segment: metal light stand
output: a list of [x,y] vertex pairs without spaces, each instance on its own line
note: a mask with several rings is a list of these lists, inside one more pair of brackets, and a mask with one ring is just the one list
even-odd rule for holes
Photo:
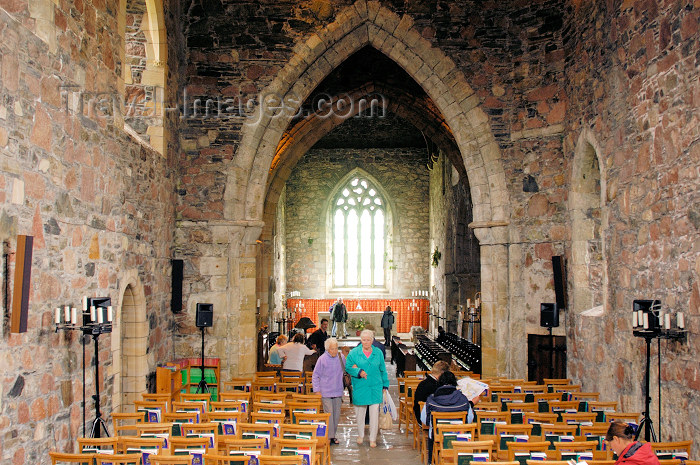
[[[672,329],[663,327],[660,316],[661,305],[660,301],[635,301],[636,306],[638,302],[646,304],[650,304],[648,308],[639,307],[644,317],[644,323],[638,321],[640,326],[632,332],[634,336],[644,338],[646,347],[645,397],[645,409],[643,413],[643,417],[636,432],[635,441],[639,438],[643,429],[646,442],[657,442],[657,437],[652,423],[650,406],[651,402],[650,383],[651,353],[651,342],[655,339],[663,339],[676,340],[682,343],[686,341],[687,337],[687,332],[684,328]],[[660,358],[660,352],[656,355]]]
[[196,390],[196,393],[209,393],[210,391],[206,382],[204,374],[204,366],[205,368],[204,359],[205,335],[205,326],[200,327],[201,333],[201,378]]
[[[109,437],[107,427],[101,413],[100,404],[99,375],[99,346],[98,341],[100,334],[112,333],[111,310],[111,305],[106,306],[97,306],[94,312],[100,312],[100,319],[104,322],[92,321],[94,316],[91,311],[83,309],[79,314],[74,307],[71,312],[67,306],[64,321],[60,322],[61,313],[59,308],[56,309],[56,315],[55,332],[61,331],[71,331],[76,330],[82,333],[81,340],[83,348],[83,438],[87,430],[85,423],[85,371],[86,367],[85,350],[85,336],[90,335],[94,342],[95,386],[96,392],[92,397],[95,402],[95,409],[96,413],[95,418],[92,423],[90,437],[97,438],[102,437],[102,432],[104,432],[104,437]],[[110,298],[96,298],[86,300],[91,303],[95,300],[99,300],[103,305],[111,303]],[[103,318],[105,309],[109,309],[107,317]],[[82,324],[78,327],[78,315]]]

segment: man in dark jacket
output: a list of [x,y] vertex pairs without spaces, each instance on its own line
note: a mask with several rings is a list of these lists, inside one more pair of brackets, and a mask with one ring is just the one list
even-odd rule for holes
[[343,302],[342,298],[338,298],[330,313],[330,319],[333,323],[331,334],[332,337],[341,336],[339,329],[342,328],[342,332],[345,338],[349,337],[348,336],[346,325],[348,315],[346,307]]
[[391,343],[391,336],[392,328],[395,320],[390,306],[387,306],[383,314],[381,321],[381,327],[383,328],[385,343],[386,346],[389,346]]
[[321,356],[325,350],[324,344],[328,336],[327,330],[329,324],[327,319],[323,318],[320,323],[320,327],[309,336],[307,343],[308,347],[317,351]]
[[417,386],[414,395],[414,400],[413,409],[415,417],[419,425],[421,425],[421,411],[419,402],[426,402],[429,396],[435,392],[438,387],[438,379],[443,373],[449,370],[449,366],[447,362],[440,360],[433,365],[431,372],[427,374],[426,378],[421,381]]
[[432,457],[433,443],[432,418],[431,417],[432,412],[458,412],[467,411],[467,423],[471,423],[475,420],[476,416],[473,408],[473,404],[462,392],[457,389],[457,381],[455,376],[451,371],[447,371],[439,377],[437,390],[428,399],[421,414],[421,418],[424,424],[431,425],[429,432],[428,445],[428,463],[430,463]]

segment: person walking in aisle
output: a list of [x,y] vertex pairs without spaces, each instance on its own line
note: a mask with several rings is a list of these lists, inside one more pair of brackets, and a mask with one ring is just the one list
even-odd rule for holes
[[323,411],[330,414],[328,429],[328,435],[331,445],[337,445],[339,442],[336,436],[337,427],[339,422],[341,409],[342,399],[344,391],[343,382],[343,375],[345,368],[345,358],[338,348],[338,339],[331,337],[325,340],[324,347],[325,351],[319,358],[315,366],[312,377],[313,393],[321,392]]
[[353,402],[355,408],[358,433],[357,443],[361,445],[364,441],[366,412],[369,408],[370,428],[369,439],[371,448],[377,447],[376,440],[378,429],[378,417],[379,407],[383,400],[383,391],[389,389],[389,383],[384,358],[380,350],[373,345],[374,337],[374,331],[364,329],[360,335],[361,345],[352,349],[348,355],[346,362],[346,371],[352,376]]
[[387,306],[383,314],[381,321],[381,326],[383,329],[385,342],[385,346],[390,346],[391,342],[391,337],[392,329],[395,319],[390,306]]
[[332,337],[340,337],[341,332],[337,331],[342,327],[342,333],[346,339],[348,336],[346,325],[348,315],[347,310],[342,298],[339,297],[337,301],[333,307],[331,311],[330,318],[333,323],[331,334]]

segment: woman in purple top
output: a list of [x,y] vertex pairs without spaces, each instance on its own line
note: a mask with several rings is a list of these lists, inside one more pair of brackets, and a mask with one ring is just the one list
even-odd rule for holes
[[318,359],[312,375],[313,392],[321,392],[322,402],[324,412],[330,414],[328,429],[328,434],[331,446],[340,443],[336,438],[336,430],[339,422],[342,399],[344,393],[343,380],[343,375],[345,364],[344,357],[339,353],[338,346],[338,341],[335,337],[331,337],[324,342],[325,352]]

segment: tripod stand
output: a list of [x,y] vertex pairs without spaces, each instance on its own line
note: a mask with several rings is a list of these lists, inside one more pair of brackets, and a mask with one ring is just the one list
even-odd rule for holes
[[651,402],[650,389],[650,350],[651,342],[656,336],[656,334],[652,332],[639,335],[645,339],[646,345],[646,362],[645,385],[645,409],[643,413],[643,418],[638,428],[635,437],[635,441],[639,438],[643,426],[645,431],[645,441],[650,442],[652,438],[655,443],[657,439],[653,426],[653,423],[650,414],[650,406]]
[[90,438],[98,438],[103,437],[100,432],[104,430],[104,437],[109,437],[109,435],[106,424],[101,414],[100,405],[99,373],[98,343],[98,339],[101,333],[100,328],[96,326],[91,333],[94,343],[94,349],[95,383],[96,394],[92,396],[95,402],[96,417],[92,423]]
[[201,343],[202,341],[201,350],[201,378],[198,384],[197,388],[196,393],[209,393],[210,391],[206,382],[204,374],[204,356],[205,326],[200,327],[201,333]]

